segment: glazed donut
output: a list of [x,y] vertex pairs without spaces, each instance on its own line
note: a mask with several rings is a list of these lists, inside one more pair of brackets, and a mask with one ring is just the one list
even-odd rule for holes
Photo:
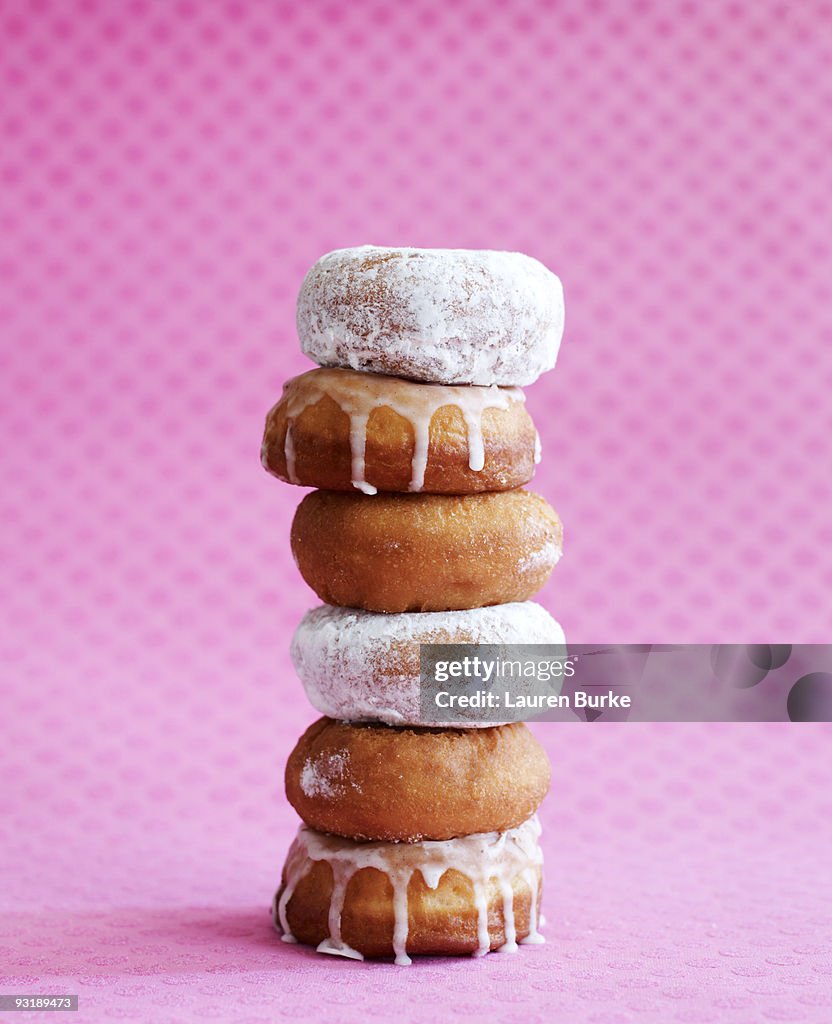
[[334,490],[359,490],[370,495],[379,491],[462,494],[513,489],[531,480],[539,453],[539,439],[519,388],[455,386],[416,383],[397,378],[338,369],[315,369],[287,382],[282,397],[267,416],[262,452],[263,467],[287,482]]
[[319,951],[357,959],[394,956],[397,964],[410,964],[410,954],[483,954],[491,950],[513,951],[518,943],[542,943],[538,930],[542,856],[538,841],[540,827],[535,817],[508,832],[472,835],[444,842],[421,842],[413,844],[357,843],[302,827],[291,847],[273,905],[273,920],[285,941],[316,945]]
[[[468,610],[445,612],[407,613],[390,615],[322,605],[307,613],[294,634],[290,651],[297,673],[313,706],[328,717],[346,721],[376,721],[399,726],[423,724],[420,709],[420,644],[534,644],[563,645],[566,639],[560,626],[541,605],[529,601]],[[429,722],[432,726],[479,727],[495,724],[473,720],[468,723]]]
[[504,492],[461,496],[435,495],[365,495],[330,491],[315,491],[304,497],[295,514],[291,531],[291,548],[300,573],[321,600],[331,604],[387,613],[410,611],[446,611],[528,600],[542,588],[561,554],[562,527],[556,512],[538,495],[521,489]]
[[364,246],[333,251],[314,263],[302,283],[297,304],[297,325],[302,351],[318,364],[448,384],[527,385],[554,366],[564,327],[563,291],[559,279],[538,261],[520,253],[480,250],[423,249]]
[[375,724],[349,724],[323,717],[309,726],[289,756],[285,772],[286,796],[303,821],[313,829],[361,841],[416,842],[424,839],[445,840],[478,832],[504,831],[515,827],[535,812],[549,788],[550,768],[546,753],[523,722],[481,729],[404,729]]

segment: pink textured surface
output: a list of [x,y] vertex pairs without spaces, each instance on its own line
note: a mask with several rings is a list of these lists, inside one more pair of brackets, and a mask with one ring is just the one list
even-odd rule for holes
[[830,217],[832,9],[828,3],[475,3],[57,2],[9,0],[0,7],[0,382],[0,566],[0,630],[4,731],[0,754],[0,991],[79,991],[85,1019],[384,1020],[393,1006],[401,1020],[635,1021],[822,1021],[832,1018],[830,729],[788,726],[551,726],[538,729],[554,760],[556,785],[544,809],[549,945],[510,958],[420,963],[410,970],[341,963],[275,941],[266,908],[296,820],[282,798],[282,761],[311,714],[288,662],[288,637],[312,599],[291,565],[287,528],[300,492],[271,481],[257,464],[261,422],[284,377],[307,368],[293,337],[293,299],[305,268],[326,249],[365,242],[512,248],[531,252],[564,278],[568,328],[558,368],[528,392],[545,444],[537,486],[558,508],[567,526],[566,555],[543,599],[574,641],[829,641],[832,335]]

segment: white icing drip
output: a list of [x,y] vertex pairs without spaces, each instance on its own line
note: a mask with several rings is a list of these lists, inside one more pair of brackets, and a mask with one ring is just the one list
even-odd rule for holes
[[490,936],[488,928],[488,903],[484,884],[478,880],[473,880],[474,899],[478,920],[478,949],[473,953],[475,957],[483,956],[490,951]]
[[542,447],[539,432],[535,431],[534,454],[534,464],[540,464],[542,457]]
[[402,966],[408,966],[412,962],[406,951],[406,947],[409,924],[408,919],[408,887],[411,872],[403,871],[398,871],[391,880],[393,885],[394,921],[393,948],[395,956],[395,964]]
[[429,438],[430,419],[425,412],[419,415],[411,421],[414,431],[414,450],[411,463],[411,478],[408,489],[413,492],[418,492],[422,490],[429,456],[430,436]]
[[471,416],[469,409],[462,409],[466,424],[469,455],[469,468],[475,472],[480,472],[484,467],[485,455],[481,421],[481,416]]
[[[508,880],[502,878],[500,883],[503,900],[503,908],[505,943],[500,947],[499,952],[516,952],[518,948],[516,940],[516,932],[514,914],[514,903],[512,886]],[[530,915],[534,913],[535,887],[531,894]]]
[[350,422],[351,472],[351,481],[354,487],[369,495],[377,494],[377,489],[364,480],[365,472],[366,430],[369,418],[370,410],[358,412],[349,412]]
[[512,403],[526,401],[522,390],[514,387],[419,384],[393,377],[360,373],[344,369],[318,369],[300,376],[286,383],[284,394],[287,422],[287,432],[284,446],[288,479],[295,483],[295,456],[291,427],[303,411],[328,395],[350,419],[351,480],[354,487],[366,494],[375,494],[378,490],[365,480],[365,457],[367,426],[370,416],[375,409],[387,407],[412,424],[415,440],[411,464],[410,492],[422,491],[430,450],[430,423],[435,413],[443,407],[454,406],[460,409],[466,426],[469,468],[477,473],[484,469],[485,457],[481,417],[487,409],[507,409]]
[[363,955],[344,942],[341,936],[341,920],[346,889],[353,872],[345,861],[332,861],[331,865],[333,876],[333,885],[328,917],[329,936],[322,941],[317,947],[317,951],[334,955],[339,955],[352,959],[363,960]]
[[284,452],[285,456],[287,477],[290,483],[298,483],[295,470],[295,452],[292,433],[292,424],[288,423],[284,443]]
[[274,925],[282,931],[282,942],[295,944],[297,941],[289,927],[286,915],[286,908],[290,899],[295,889],[287,887],[281,895],[279,902],[275,899],[272,912]]
[[407,953],[408,923],[408,886],[415,871],[420,872],[428,888],[435,890],[446,871],[454,870],[468,877],[472,884],[478,923],[478,945],[475,957],[489,952],[491,941],[488,926],[488,884],[496,880],[502,899],[506,951],[516,947],[513,881],[522,878],[530,892],[530,930],[529,942],[543,941],[536,931],[538,890],[537,873],[542,862],[542,852],[537,841],[541,830],[537,817],[533,816],[515,829],[502,833],[481,833],[441,842],[427,841],[412,843],[357,842],[317,832],[302,825],[289,852],[284,873],[284,887],[275,915],[275,923],[282,930],[285,941],[295,941],[289,928],[286,911],[297,885],[308,871],[312,862],[327,861],[334,876],[328,916],[329,935],[317,947],[318,951],[363,960],[362,955],[344,942],[341,932],[341,920],[345,895],[350,879],[363,868],[373,868],[386,874],[392,883],[394,920],[393,947],[396,964],[406,965],[411,962]]
[[436,890],[443,874],[445,870],[444,866],[440,864],[432,866],[424,865],[420,868],[420,872],[427,887],[432,890]]
[[324,939],[316,948],[317,952],[333,955],[340,956],[351,959],[360,960],[364,959],[363,955],[359,952],[346,944],[342,943],[337,946],[328,939]]
[[523,878],[529,888],[531,894],[529,926],[529,932],[527,936],[520,940],[520,944],[545,944],[545,938],[538,932],[538,925],[543,926],[543,919],[539,912],[538,904],[540,896],[537,872],[528,869],[523,872]]

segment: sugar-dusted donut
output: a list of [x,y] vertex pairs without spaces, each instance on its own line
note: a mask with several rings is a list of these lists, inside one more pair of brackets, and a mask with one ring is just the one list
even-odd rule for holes
[[262,451],[263,466],[282,480],[302,485],[337,490],[444,493],[455,494],[508,490],[530,481],[539,455],[539,443],[533,423],[525,409],[523,392],[518,388],[434,385],[341,369],[315,369],[286,382],[282,398],[267,415]]
[[333,251],[315,262],[302,283],[297,304],[297,325],[302,351],[319,364],[449,384],[526,385],[555,365],[564,323],[563,291],[559,279],[537,260],[519,253],[482,250],[423,249],[364,246]]
[[410,954],[482,955],[490,950],[514,951],[518,943],[539,943],[544,941],[538,930],[542,856],[538,841],[540,828],[535,816],[508,832],[472,835],[443,842],[393,843],[380,842],[358,843],[302,827],[290,849],[273,906],[273,920],[285,941],[316,945],[319,951],[357,959],[394,956],[398,964],[410,964]]
[[375,496],[331,491],[315,491],[305,497],[296,511],[291,530],[291,549],[301,574],[321,600],[331,604],[383,612],[442,611],[528,600],[544,585],[561,554],[562,528],[556,512],[538,495],[519,489],[505,492],[461,496],[380,494]]
[[[323,605],[307,613],[296,630],[291,645],[291,656],[311,704],[328,717],[348,721],[378,721],[393,725],[420,725],[420,644],[536,644],[563,645],[566,641],[561,627],[543,607],[530,601],[448,612],[403,613],[391,615]],[[470,723],[431,722],[434,726],[482,726],[473,713]]]
[[549,787],[550,765],[544,751],[524,722],[481,729],[429,729],[399,728],[376,724],[349,724],[322,717],[307,729],[288,758],[285,774],[287,799],[307,825],[317,830],[353,839],[413,842],[424,839],[443,840],[478,832],[503,831],[517,826],[536,811]]

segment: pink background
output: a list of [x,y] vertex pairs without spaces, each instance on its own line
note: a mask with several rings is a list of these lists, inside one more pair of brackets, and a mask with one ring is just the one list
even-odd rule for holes
[[528,391],[545,450],[536,486],[566,521],[566,554],[543,598],[575,641],[828,642],[832,574],[832,242],[832,8],[829,3],[471,2],[333,3],[7,0],[0,8],[0,384],[0,654],[3,724],[0,752],[0,991],[79,991],[85,1020],[334,1020],[473,1021],[668,1022],[829,1021],[832,1016],[830,728],[821,726],[542,725],[556,780],[544,810],[549,945],[509,957],[419,963],[410,970],[335,961],[276,941],[266,911],[296,819],[282,797],[282,762],[311,713],[286,656],[291,631],[313,599],[291,564],[287,528],[301,492],[268,478],[257,462],[262,420],[286,376],[307,368],[294,339],[294,298],[305,268],[327,249],[366,242],[521,249],[541,258],[565,280],[568,330],[557,370]]

